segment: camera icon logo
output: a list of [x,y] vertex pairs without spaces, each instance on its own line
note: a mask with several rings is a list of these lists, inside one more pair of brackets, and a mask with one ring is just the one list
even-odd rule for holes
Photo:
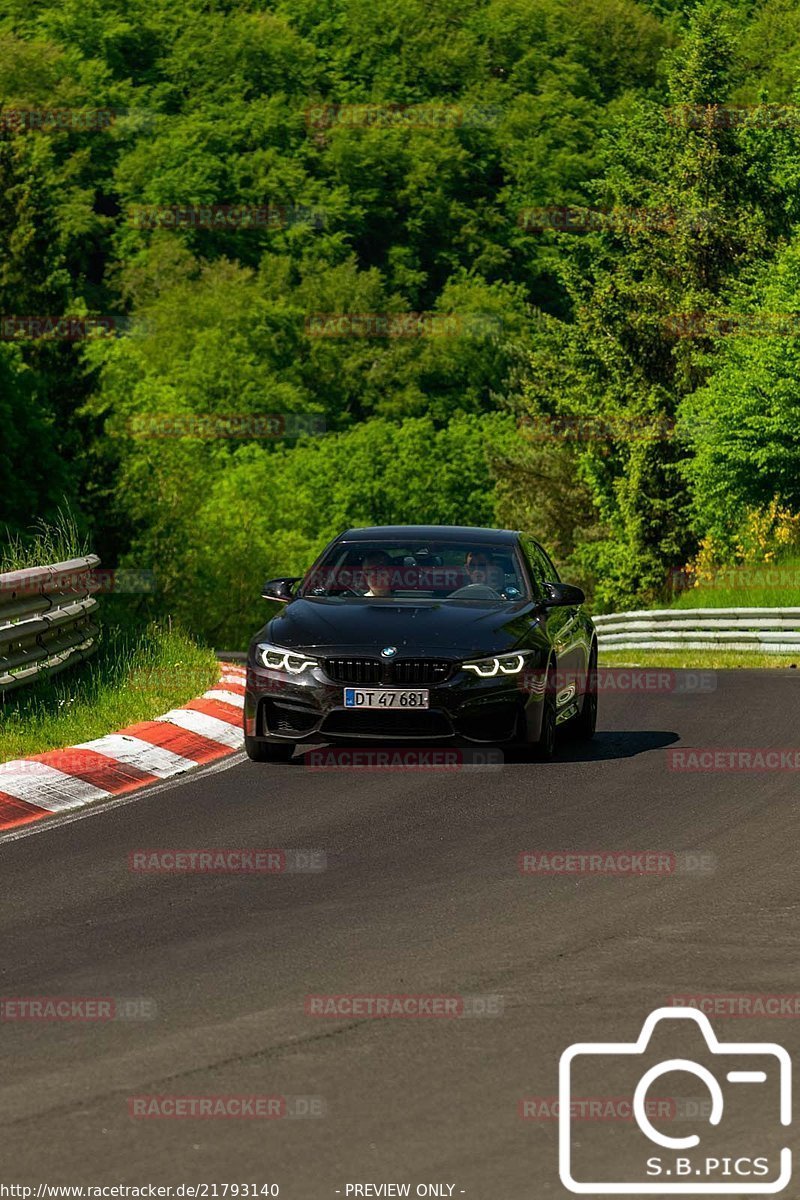
[[[691,1194],[776,1194],[788,1186],[792,1173],[792,1152],[787,1146],[770,1153],[753,1153],[749,1138],[761,1135],[756,1116],[770,1122],[770,1127],[791,1125],[791,1059],[785,1048],[773,1043],[719,1042],[707,1016],[696,1009],[663,1007],[652,1012],[646,1019],[636,1043],[574,1043],[562,1053],[559,1068],[559,1168],[562,1185],[573,1193],[598,1195]],[[608,1140],[608,1129],[575,1132],[576,1075],[582,1069],[595,1080],[611,1078],[618,1067],[632,1092],[631,1157],[627,1162],[621,1138],[615,1136],[613,1146],[602,1147],[602,1136]],[[647,1094],[658,1079],[681,1072],[711,1097],[702,1138],[696,1133],[674,1137],[653,1125]],[[702,1055],[709,1065],[688,1058],[668,1057],[642,1071],[656,1027],[668,1036],[678,1030],[678,1022],[683,1022],[680,1032],[702,1037]],[[731,1150],[730,1137],[748,1142]],[[725,1131],[725,1116],[732,1112],[731,1129]],[[635,1176],[625,1181],[612,1177],[629,1173]],[[724,1094],[722,1081],[735,1086]],[[587,1155],[596,1154],[596,1161],[586,1164]]]

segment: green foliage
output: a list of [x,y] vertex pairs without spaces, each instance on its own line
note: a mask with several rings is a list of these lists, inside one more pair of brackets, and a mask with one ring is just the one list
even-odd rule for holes
[[7,541],[0,544],[0,573],[13,571],[27,567],[45,566],[67,561],[88,555],[88,543],[86,537],[81,535],[74,514],[58,508],[54,519],[51,523],[39,518],[31,528],[22,533],[10,532]]
[[[749,126],[732,129],[708,119],[695,126],[665,119],[664,107],[641,99],[617,118],[604,141],[604,169],[594,191],[602,207],[622,215],[615,226],[585,235],[554,235],[563,244],[561,272],[571,303],[571,320],[549,322],[536,338],[522,388],[522,411],[532,418],[555,414],[576,431],[574,443],[559,452],[574,461],[576,476],[588,485],[598,521],[592,538],[586,539],[586,514],[578,513],[568,552],[596,582],[598,603],[609,608],[656,600],[664,590],[670,565],[685,562],[693,547],[684,465],[688,449],[672,431],[680,402],[706,380],[713,360],[708,338],[674,338],[669,321],[675,315],[722,311],[728,295],[789,231],[787,212],[791,200],[774,167],[796,149],[793,129],[754,134]],[[683,107],[726,102],[735,79],[734,39],[722,8],[713,0],[697,7],[687,36],[669,66],[667,102],[674,115]]]
[[70,488],[73,476],[68,466],[58,454],[58,434],[54,426],[52,414],[37,391],[34,371],[25,364],[18,348],[0,344],[0,533],[19,534],[28,526],[37,513],[52,513],[64,492]]
[[797,310],[800,293],[800,246],[793,242],[752,288],[752,304],[745,310],[739,334],[720,338],[716,367],[706,386],[686,398],[681,409],[681,427],[692,452],[683,469],[692,486],[694,525],[699,536],[710,537],[717,543],[732,543],[747,509],[766,507],[774,499],[794,512],[800,511],[800,397],[796,383],[800,374],[800,348]]
[[430,418],[410,418],[399,424],[376,418],[342,433],[306,439],[295,447],[272,450],[251,443],[231,452],[224,469],[209,473],[204,491],[188,509],[177,486],[166,492],[163,476],[154,485],[163,498],[163,524],[143,523],[131,560],[152,562],[168,610],[219,647],[238,650],[265,618],[265,605],[260,599],[261,584],[269,575],[303,574],[329,539],[350,526],[398,523],[491,524],[494,512],[493,486],[488,465],[489,452],[514,435],[508,419],[494,415],[455,417],[447,427],[437,430]]
[[[104,562],[133,561],[161,573],[164,606],[202,624],[207,637],[240,642],[261,613],[253,596],[268,571],[297,570],[341,524],[388,519],[504,522],[537,532],[605,607],[656,598],[671,566],[687,562],[706,533],[728,537],[742,510],[778,496],[796,506],[790,345],[670,337],[669,314],[793,303],[792,249],[783,257],[784,291],[767,294],[764,269],[800,222],[800,157],[794,128],[668,121],[675,106],[793,100],[800,67],[800,25],[795,0],[764,0],[760,6],[672,0],[280,0],[166,6],[163,0],[6,0],[0,19],[0,107],[105,108],[115,115],[107,129],[20,130],[0,126],[0,315],[111,314],[129,319],[122,336],[80,344],[33,340],[0,347],[0,526],[19,532],[63,501],[78,507]],[[316,415],[326,436],[309,440],[140,437],[134,423],[146,417],[263,418],[272,413]],[[329,314],[452,314],[449,336],[313,336],[311,318]],[[667,215],[584,234],[535,233],[519,224],[521,209],[556,204]],[[135,215],[144,206],[210,207],[272,205],[291,219],[259,227],[150,226]],[[601,436],[530,439],[519,418],[593,421]],[[325,106],[372,105],[379,120],[318,120]],[[405,120],[405,116],[438,110],[446,121]]]

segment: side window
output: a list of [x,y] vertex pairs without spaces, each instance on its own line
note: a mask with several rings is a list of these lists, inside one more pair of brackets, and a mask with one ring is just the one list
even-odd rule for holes
[[527,536],[521,536],[520,542],[524,557],[531,579],[535,597],[540,598],[544,596],[544,585],[547,579],[547,573],[541,553],[535,542]]
[[546,577],[549,582],[561,582],[560,577],[550,558],[547,554],[541,547],[537,546],[541,556],[544,561],[546,570]]

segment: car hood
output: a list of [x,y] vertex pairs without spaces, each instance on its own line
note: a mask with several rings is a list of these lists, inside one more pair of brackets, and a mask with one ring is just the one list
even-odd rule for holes
[[294,600],[261,630],[256,639],[270,641],[280,646],[348,655],[376,655],[383,646],[397,646],[398,656],[447,656],[462,657],[503,652],[515,648],[529,630],[535,604],[528,600],[516,602],[464,601],[427,602],[313,597]]

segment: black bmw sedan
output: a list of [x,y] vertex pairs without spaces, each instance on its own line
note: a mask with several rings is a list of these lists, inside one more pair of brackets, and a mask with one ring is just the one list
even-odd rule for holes
[[245,747],[250,758],[257,761],[288,760],[297,743],[369,739],[460,742],[531,747],[539,758],[552,756],[558,725],[585,739],[594,733],[597,712],[596,637],[580,588],[561,582],[549,557],[538,543],[521,532],[445,526],[393,526],[351,529],[332,540],[303,578],[276,578],[264,584],[263,598],[286,604],[257,634],[249,647],[244,715]]

